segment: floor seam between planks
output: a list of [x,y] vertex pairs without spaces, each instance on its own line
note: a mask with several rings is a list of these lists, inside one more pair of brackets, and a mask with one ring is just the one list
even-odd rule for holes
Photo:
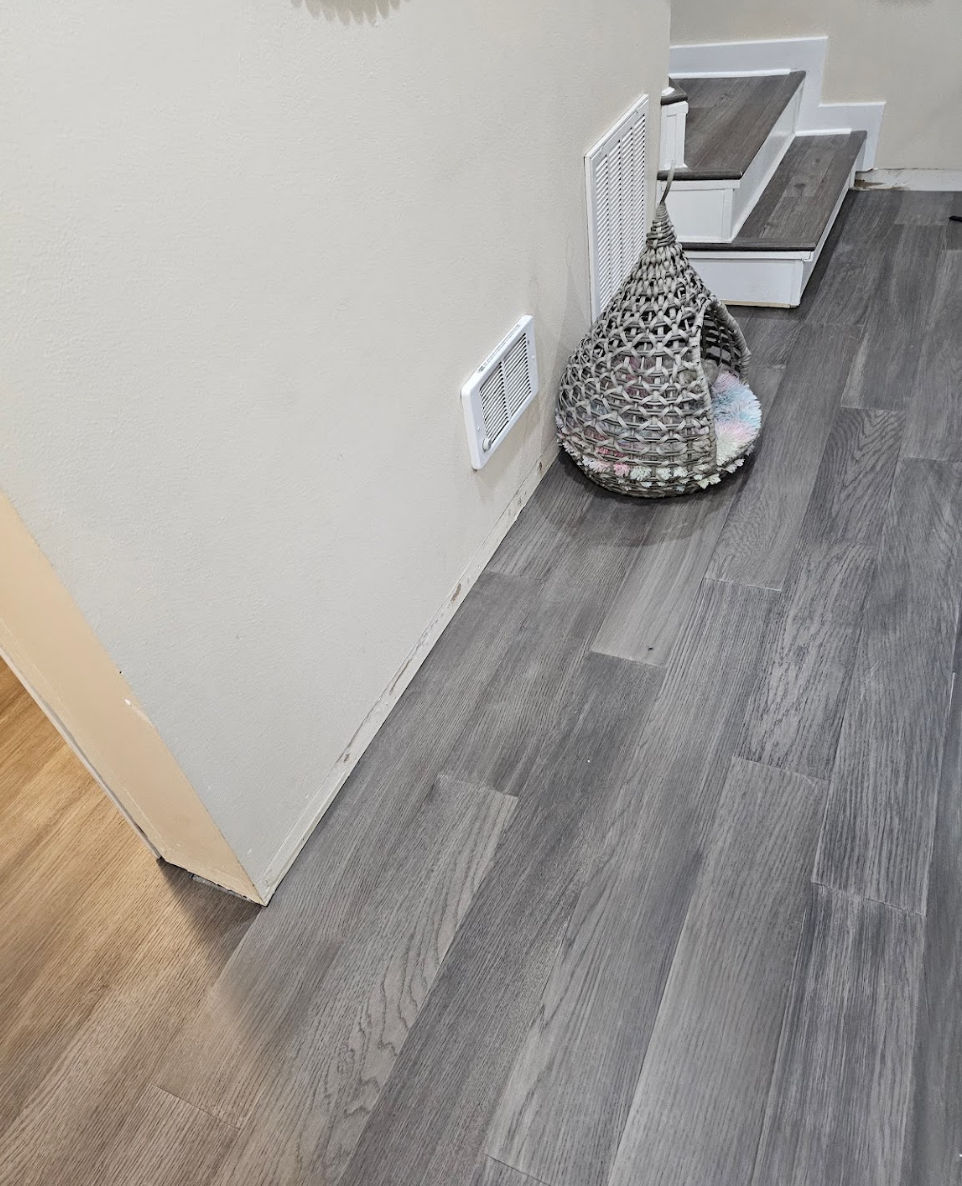
[[811,879],[811,884],[825,890],[830,893],[839,895],[855,902],[864,902],[883,907],[897,914],[916,917],[924,920],[926,916],[924,912],[910,909],[842,887],[835,886],[819,880],[814,875]]
[[223,1125],[237,1132],[241,1132],[244,1126],[243,1122],[238,1123],[228,1118],[219,1116],[214,1112],[199,1104],[187,1099],[166,1087],[162,1086],[151,1077],[147,1085],[193,1110],[207,1116],[218,1124]]

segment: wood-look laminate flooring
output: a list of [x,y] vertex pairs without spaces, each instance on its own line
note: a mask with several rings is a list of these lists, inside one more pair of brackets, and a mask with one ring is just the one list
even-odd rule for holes
[[692,498],[646,504],[605,494],[559,459],[377,737],[268,908],[259,912],[152,863],[43,719],[8,680],[0,683],[0,821],[2,832],[0,1183],[122,1186],[961,1186],[962,1171],[962,700],[956,678],[962,656],[962,487],[959,268],[950,197],[872,191],[850,195],[801,310],[734,310],[744,323],[767,421],[756,461],[723,487]]

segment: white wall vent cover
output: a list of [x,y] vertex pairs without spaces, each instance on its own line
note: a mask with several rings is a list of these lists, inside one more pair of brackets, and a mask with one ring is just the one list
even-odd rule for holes
[[595,319],[605,308],[637,261],[645,244],[647,225],[647,136],[648,96],[642,96],[620,121],[586,156],[586,171],[589,238],[589,256],[592,315]]
[[532,316],[524,316],[488,357],[461,390],[473,468],[481,469],[538,392],[538,376],[534,337],[534,323]]

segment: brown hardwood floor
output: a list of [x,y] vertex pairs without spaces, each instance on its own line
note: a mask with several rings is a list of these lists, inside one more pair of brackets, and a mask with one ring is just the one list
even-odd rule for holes
[[[128,1145],[124,1126],[145,1108],[153,1123],[168,1105],[148,1088],[169,1043],[198,1007],[257,913],[256,907],[193,880],[188,874],[155,861],[8,668],[0,662],[0,1171],[3,1183],[100,1183],[117,1149]],[[193,1181],[191,1170],[175,1181]],[[151,1172],[141,1181],[163,1181]]]
[[952,196],[874,192],[851,194],[801,310],[740,310],[767,419],[757,460],[718,491],[649,505],[603,493],[562,460],[553,467],[265,911],[254,909],[155,865],[18,687],[0,674],[0,1035],[0,1183],[100,1186],[961,1186],[962,1176],[962,698],[957,681],[962,595],[962,227],[947,222]]

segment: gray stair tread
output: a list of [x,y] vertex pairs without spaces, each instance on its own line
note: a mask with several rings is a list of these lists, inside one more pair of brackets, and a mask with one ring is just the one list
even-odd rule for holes
[[661,105],[666,106],[685,101],[688,99],[688,92],[676,81],[669,77],[669,86],[666,92],[663,92],[661,98]]
[[787,105],[804,81],[804,71],[779,75],[739,76],[712,78],[683,78],[671,81],[673,85],[681,85],[687,93],[689,108],[686,125],[685,168],[676,170],[678,180],[740,179],[749,167]]
[[712,243],[692,242],[684,245],[692,251],[810,251],[816,248],[829,224],[838,201],[847,188],[849,176],[866,140],[865,131],[842,133],[796,135],[781,163],[739,232],[732,241]]

